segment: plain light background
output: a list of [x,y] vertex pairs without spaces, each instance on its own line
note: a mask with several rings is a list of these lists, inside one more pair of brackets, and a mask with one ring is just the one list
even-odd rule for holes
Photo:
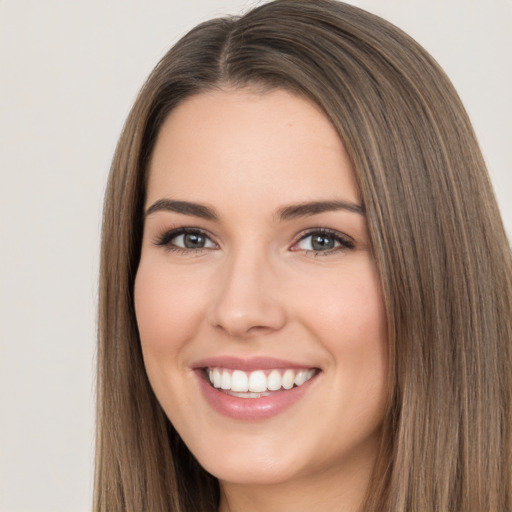
[[[143,80],[173,42],[200,21],[223,14],[237,13],[258,2],[239,0],[110,0],[69,1],[65,0],[0,0],[0,495],[0,512],[79,512],[91,509],[94,432],[94,372],[98,254],[102,198],[110,161],[125,118]],[[490,170],[509,235],[512,231],[512,0],[352,0],[354,4],[380,15],[409,32],[441,63],[456,86],[471,116]]]

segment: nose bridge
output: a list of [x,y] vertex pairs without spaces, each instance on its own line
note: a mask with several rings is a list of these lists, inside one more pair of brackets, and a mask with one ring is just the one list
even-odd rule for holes
[[277,281],[278,277],[273,267],[270,256],[264,250],[260,247],[248,246],[232,251],[226,258],[217,280],[218,288],[213,295],[215,298],[212,305],[211,317],[213,326],[222,329],[233,336],[242,338],[258,333],[270,332],[281,328],[285,321],[285,310],[277,292]]

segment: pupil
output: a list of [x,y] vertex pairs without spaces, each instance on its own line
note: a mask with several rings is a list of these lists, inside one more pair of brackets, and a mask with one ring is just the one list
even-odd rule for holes
[[185,247],[190,248],[200,248],[204,247],[205,241],[203,236],[199,234],[189,233],[190,234],[185,234],[184,239],[184,243]]
[[322,235],[317,235],[312,238],[312,246],[314,250],[323,250],[330,249],[334,248],[335,242],[333,238],[331,237],[326,236]]

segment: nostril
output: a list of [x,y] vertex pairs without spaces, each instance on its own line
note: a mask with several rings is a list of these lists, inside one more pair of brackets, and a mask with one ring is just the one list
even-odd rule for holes
[[286,317],[284,309],[281,304],[270,299],[258,298],[254,296],[243,301],[234,302],[225,297],[217,302],[211,311],[210,322],[213,327],[225,331],[230,337],[242,339],[257,335],[263,335],[274,332],[282,328],[286,322]]

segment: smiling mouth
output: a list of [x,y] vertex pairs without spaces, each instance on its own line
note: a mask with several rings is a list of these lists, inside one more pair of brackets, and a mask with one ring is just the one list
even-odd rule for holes
[[287,369],[257,370],[250,372],[214,367],[214,368],[204,368],[205,375],[211,386],[229,395],[241,398],[259,398],[268,396],[277,391],[286,391],[301,386],[310,380],[320,371],[316,368],[304,369]]

